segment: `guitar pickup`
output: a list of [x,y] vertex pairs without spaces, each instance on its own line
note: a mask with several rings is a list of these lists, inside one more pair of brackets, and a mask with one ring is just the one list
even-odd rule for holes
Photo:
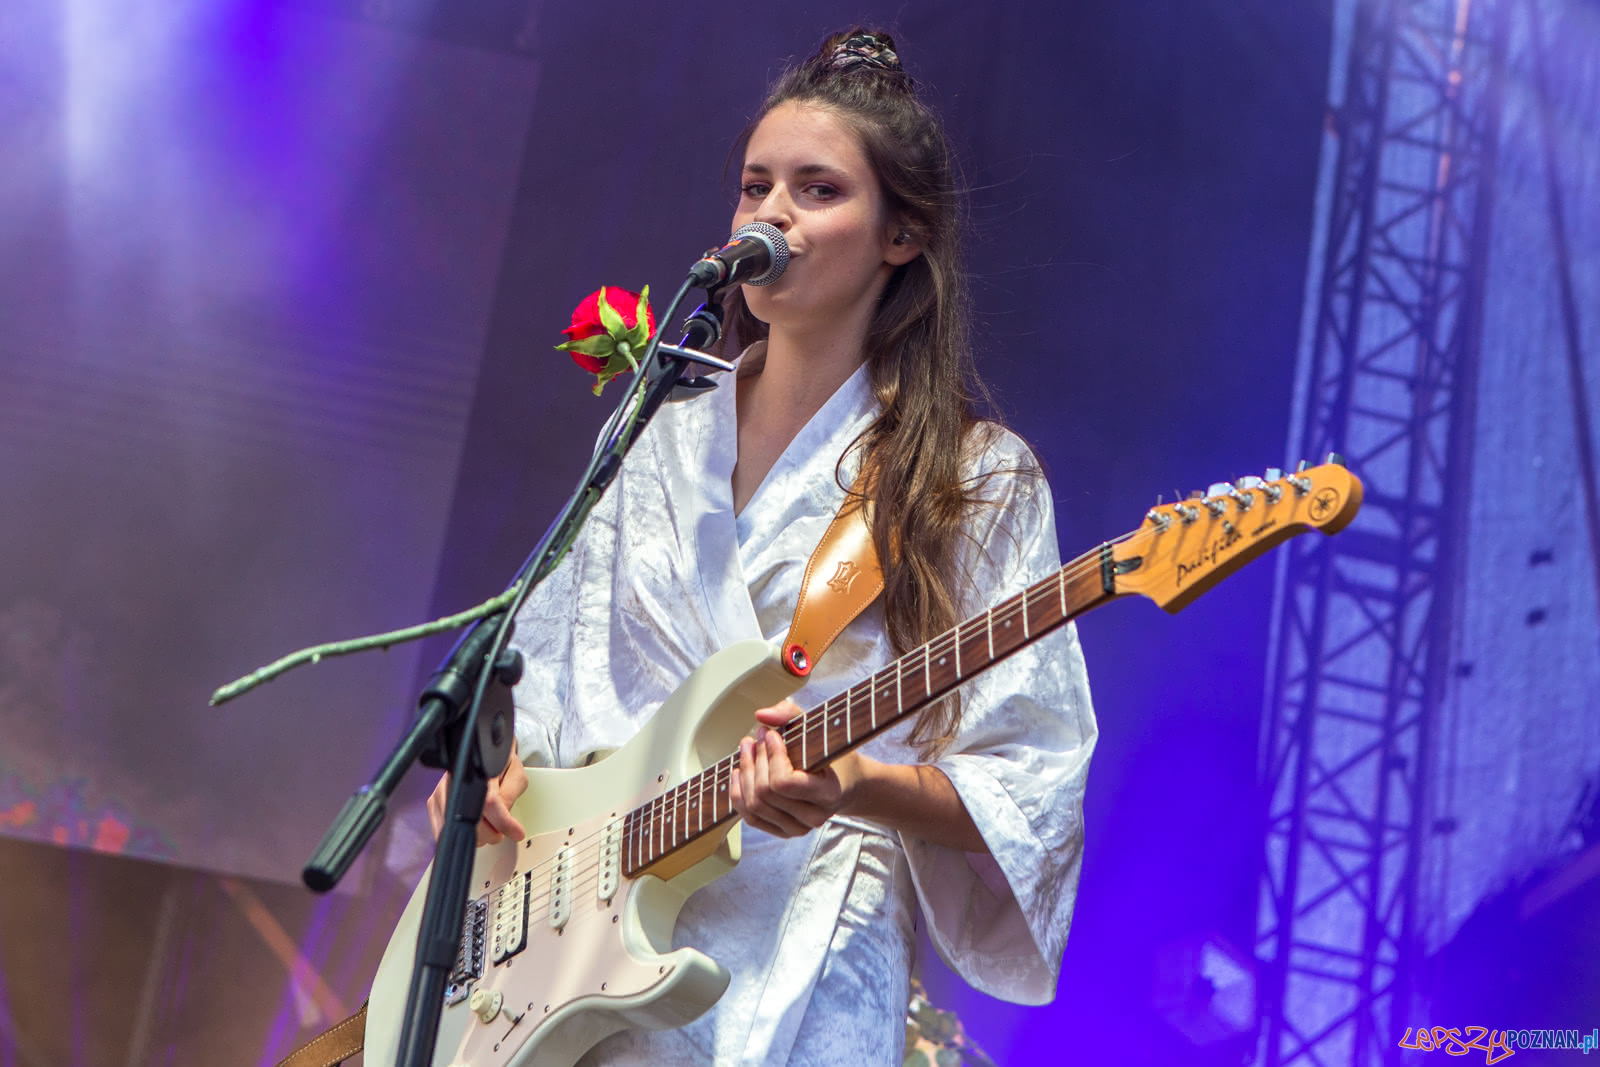
[[602,833],[599,862],[599,873],[597,879],[597,891],[599,900],[604,903],[609,903],[617,893],[620,882],[621,864],[621,847],[623,820],[615,817],[607,823]]
[[515,875],[494,892],[491,960],[493,964],[498,964],[522,951],[527,945],[528,918],[533,876],[532,871],[525,871]]
[[572,850],[569,846],[560,848],[554,858],[550,875],[548,921],[550,928],[560,931],[565,926],[570,916],[571,902],[571,884]]

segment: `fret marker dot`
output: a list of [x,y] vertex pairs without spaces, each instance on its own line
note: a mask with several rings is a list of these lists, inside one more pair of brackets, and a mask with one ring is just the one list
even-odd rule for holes
[[841,721],[839,717],[836,717],[833,721],[833,725],[837,726]]
[[947,657],[941,657],[938,662],[941,666],[946,663]]

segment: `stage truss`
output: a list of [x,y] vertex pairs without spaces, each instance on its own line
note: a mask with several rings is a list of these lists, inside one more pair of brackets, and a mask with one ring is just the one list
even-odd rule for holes
[[1333,539],[1303,538],[1290,543],[1279,572],[1261,753],[1269,807],[1256,951],[1262,970],[1258,1062],[1267,1066],[1397,1064],[1419,960],[1413,928],[1419,856],[1429,820],[1425,800],[1431,718],[1445,687],[1457,542],[1469,484],[1471,451],[1462,439],[1472,426],[1489,216],[1495,168],[1508,0],[1357,0],[1339,6],[1324,177],[1319,204],[1320,262],[1313,262],[1293,439],[1302,458],[1340,452],[1366,485],[1366,505],[1351,528]]

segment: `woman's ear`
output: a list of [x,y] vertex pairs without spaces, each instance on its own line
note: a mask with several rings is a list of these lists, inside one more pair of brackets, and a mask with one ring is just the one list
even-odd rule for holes
[[895,266],[905,265],[922,253],[922,244],[908,226],[897,224],[894,228],[884,255],[885,262]]

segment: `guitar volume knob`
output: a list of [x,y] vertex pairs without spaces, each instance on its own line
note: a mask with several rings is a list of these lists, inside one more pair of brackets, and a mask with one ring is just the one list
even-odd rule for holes
[[489,990],[480,988],[473,991],[468,1004],[470,1010],[484,1023],[490,1023],[500,1014],[503,1004],[503,994],[496,990]]

